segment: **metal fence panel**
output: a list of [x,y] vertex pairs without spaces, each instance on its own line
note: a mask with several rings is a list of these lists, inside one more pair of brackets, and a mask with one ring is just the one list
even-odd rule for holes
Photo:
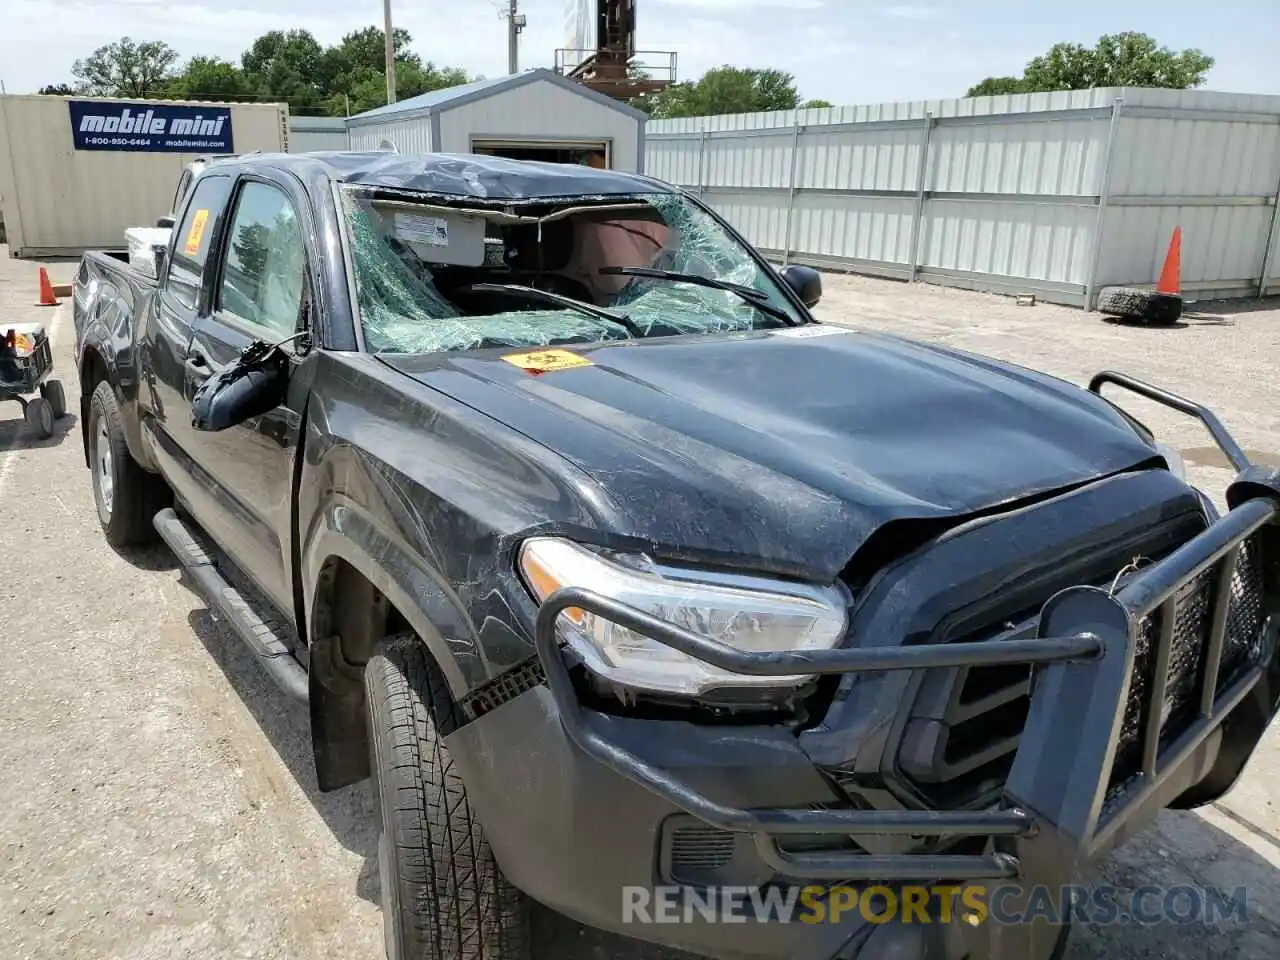
[[1258,295],[1280,271],[1280,97],[1191,91],[1104,88],[1088,90],[651,121],[647,128],[647,170],[702,196],[771,256],[834,268],[1011,292],[1038,292],[1046,299],[1086,305],[1103,285],[1151,285],[1159,272],[1174,226],[1183,227],[1183,284],[1198,295]]
[[[931,201],[922,245],[921,266],[1059,284],[1085,285],[1089,266],[1090,236],[1094,221],[1093,207],[1083,205],[959,200]],[[1028,283],[1028,291],[1043,288],[1043,284]]]

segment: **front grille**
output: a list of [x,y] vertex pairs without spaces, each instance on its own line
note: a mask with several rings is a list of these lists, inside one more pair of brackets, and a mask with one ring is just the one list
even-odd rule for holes
[[[898,764],[917,789],[938,806],[950,808],[981,805],[995,798],[1009,774],[1029,707],[1031,669],[1023,664],[929,672],[925,679],[904,733]],[[1034,635],[1034,619],[1012,632]],[[967,635],[957,640],[981,639]]]
[[[924,677],[909,709],[898,750],[897,766],[910,786],[928,806],[951,809],[982,806],[997,800],[1011,769],[1030,705],[1031,668],[1023,664],[929,671]],[[1143,533],[1140,540],[1107,548],[1093,557],[1040,582],[1036,588],[1008,600],[1001,619],[987,618],[979,611],[964,614],[965,628],[947,633],[940,624],[935,633],[943,642],[998,642],[1036,637],[1041,606],[1057,591],[1084,582],[1106,589],[1115,586],[1118,571],[1134,569],[1131,563],[1137,556],[1156,563],[1205,527],[1202,516],[1191,520],[1186,515]],[[1187,688],[1194,685],[1199,667],[1192,638],[1206,630],[1209,598],[1190,590],[1179,616],[1185,652],[1173,658],[1174,679],[1168,691],[1177,703],[1188,699]],[[1224,648],[1223,678],[1249,658],[1246,649],[1230,641]],[[1143,669],[1135,669],[1134,694],[1127,709],[1125,727],[1131,729],[1142,699]],[[1241,555],[1238,578],[1257,577],[1256,557]],[[1240,626],[1248,633],[1249,623],[1260,623],[1260,606],[1255,603],[1255,614]],[[1137,662],[1145,664],[1139,649]]]
[[[911,784],[931,805],[947,808],[982,805],[996,800],[1010,771],[1030,704],[1031,669],[1023,664],[931,672],[924,678],[904,730],[897,762]],[[1177,595],[1168,681],[1161,713],[1161,749],[1182,733],[1197,714],[1205,667],[1204,660],[1217,574],[1216,565],[1182,588]],[[1214,694],[1220,694],[1258,658],[1265,620],[1262,569],[1256,542],[1243,543],[1231,583],[1232,597]],[[1125,783],[1139,771],[1145,707],[1152,689],[1156,664],[1153,652],[1160,627],[1158,611],[1140,625],[1129,692],[1109,790]],[[1021,622],[965,635],[955,640],[1009,639],[1035,636],[1038,612]],[[1112,577],[1098,585],[1110,587]]]
[[[660,836],[658,870],[662,882],[701,888],[730,885],[764,888],[775,882],[785,882],[761,859],[752,836],[747,833],[728,832],[700,821],[688,814],[674,814],[664,822]],[[778,840],[778,848],[786,854],[867,852],[851,837],[836,837],[820,835],[792,835]],[[814,810],[845,808],[841,803],[811,803],[808,808]]]
[[707,825],[681,827],[670,832],[670,863],[672,878],[678,882],[695,884],[706,880],[709,875],[713,878],[734,859],[738,836]]
[[[1167,685],[1160,715],[1160,750],[1164,748],[1194,720],[1199,708],[1199,694],[1205,674],[1204,652],[1207,644],[1218,569],[1215,565],[1177,591]],[[1259,657],[1265,619],[1263,575],[1256,542],[1248,541],[1242,544],[1230,585],[1231,597],[1214,694],[1221,694]],[[1132,678],[1110,785],[1113,790],[1139,772],[1145,707],[1155,680],[1156,658],[1154,654],[1161,623],[1159,610],[1140,623]]]

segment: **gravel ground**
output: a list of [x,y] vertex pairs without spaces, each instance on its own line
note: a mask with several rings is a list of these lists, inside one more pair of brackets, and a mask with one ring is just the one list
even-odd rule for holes
[[[164,549],[117,554],[100,537],[80,443],[69,306],[34,308],[36,264],[11,260],[0,246],[0,318],[42,320],[53,331],[56,368],[66,381],[71,414],[48,441],[24,432],[16,404],[0,407],[0,631],[12,649],[0,678],[0,950],[5,958],[342,958],[372,960],[382,957],[371,806],[364,785],[321,796],[311,772],[306,711],[286,702],[189,589]],[[1133,373],[1210,403],[1254,455],[1280,463],[1280,391],[1270,373],[1280,333],[1280,306],[1257,310],[1201,305],[1181,328],[1158,331],[1116,327],[1075,311],[970,293],[829,275],[821,318],[900,332],[998,356],[1080,381],[1106,366]],[[1280,892],[1275,786],[1264,771],[1275,766],[1277,746],[1273,735],[1233,794],[1207,811],[1172,814],[1104,865],[1103,876],[1119,886],[1186,883],[1249,887],[1249,923],[1217,930],[1167,925],[1083,930],[1074,939],[1069,958],[1272,958],[1280,953]],[[1217,495],[1230,475],[1196,426],[1136,401],[1130,408],[1185,453],[1196,481]],[[542,916],[543,954],[556,960],[654,957],[650,952]],[[50,264],[54,280],[70,279],[72,264]]]

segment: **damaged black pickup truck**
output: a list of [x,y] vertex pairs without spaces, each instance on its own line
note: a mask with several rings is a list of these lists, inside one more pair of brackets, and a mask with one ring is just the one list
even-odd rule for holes
[[[1068,917],[1007,925],[930,900],[928,919],[833,910],[824,922],[726,921],[699,908],[672,922],[641,922],[627,906],[665,891],[852,889],[886,902],[911,885],[1005,884],[1023,892],[1083,882],[1091,865],[1167,808],[1205,805],[1232,787],[1277,709],[1278,477],[1253,465],[1209,411],[1149,385],[1104,372],[1086,390],[1035,372],[958,351],[815,322],[821,276],[798,265],[776,269],[701,201],[654,179],[586,168],[460,156],[339,153],[215,160],[192,183],[153,281],[106,254],[85,255],[73,295],[86,455],[104,535],[120,546],[158,533],[286,694],[309,701],[317,778],[324,791],[372,778],[381,816],[380,869],[389,957],[518,960],[528,957],[530,899],[591,925],[713,958],[1031,960],[1062,954]],[[1179,458],[1100,392],[1110,384],[1201,418],[1239,471],[1223,516],[1184,479]]]

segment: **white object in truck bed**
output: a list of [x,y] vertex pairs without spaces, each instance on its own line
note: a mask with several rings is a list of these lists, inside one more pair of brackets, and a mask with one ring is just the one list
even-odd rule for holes
[[167,228],[149,227],[133,227],[125,230],[130,265],[153,278],[157,277],[154,250],[155,246],[167,247],[171,236],[171,230]]

